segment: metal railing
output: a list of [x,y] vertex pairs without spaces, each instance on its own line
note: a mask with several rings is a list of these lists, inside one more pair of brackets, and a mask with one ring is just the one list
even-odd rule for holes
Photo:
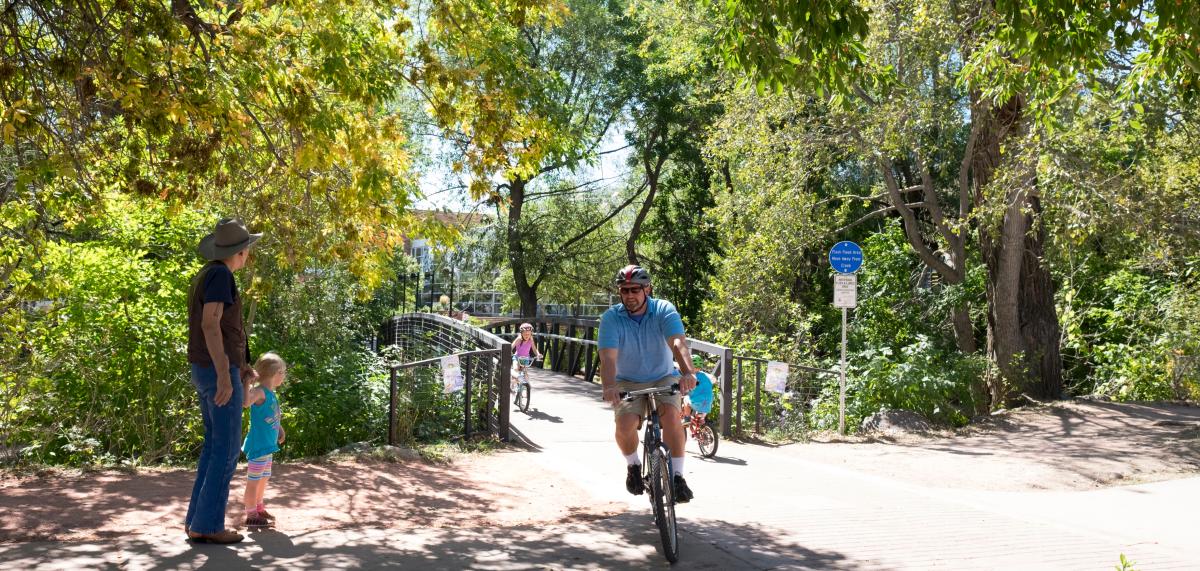
[[[747,388],[747,376],[753,385],[754,432],[760,434],[764,433],[764,406],[774,406],[774,411],[768,410],[768,414],[776,418],[774,423],[776,428],[782,428],[791,421],[789,414],[807,414],[812,403],[819,395],[823,385],[816,379],[817,375],[827,375],[838,376],[839,371],[789,363],[788,368],[789,372],[785,390],[786,397],[782,394],[777,395],[765,390],[766,371],[769,360],[762,358],[733,355],[733,367],[736,390],[735,404],[736,432],[739,437],[745,433],[743,422],[743,412],[744,392]],[[800,409],[790,413],[783,405],[783,398],[788,398],[799,405],[791,407]]]
[[[702,355],[710,366],[706,367],[718,385],[719,431],[726,437],[745,436],[748,412],[744,409],[745,395],[752,383],[754,432],[762,434],[770,422],[767,418],[773,414],[781,417],[775,425],[786,423],[782,395],[776,396],[764,389],[767,359],[735,355],[730,348],[688,337],[689,349]],[[585,381],[593,383],[600,366],[596,338],[599,321],[595,319],[568,318],[545,316],[537,318],[513,318],[490,323],[486,329],[510,341],[515,339],[519,325],[525,322],[532,324],[539,351],[545,355],[545,368],[571,376],[582,375]],[[816,375],[837,375],[838,371],[790,363],[787,391],[802,413],[807,413],[811,402],[819,395],[821,384]]]
[[[507,442],[509,436],[509,411],[511,344],[497,336],[457,320],[442,315],[423,313],[407,313],[389,318],[381,325],[382,347],[392,347],[392,358],[399,362],[390,367],[390,384],[388,434],[389,445],[397,443],[401,412],[402,388],[408,388],[408,403],[415,397],[419,374],[439,376],[441,359],[449,355],[458,355],[464,382],[463,390],[447,398],[462,407],[463,437],[468,438],[475,433],[473,421],[477,416],[478,424]],[[402,387],[401,375],[408,377],[409,383]]]
[[[540,352],[545,355],[545,368],[571,376],[582,375],[585,381],[595,384],[599,366],[599,356],[596,337],[600,320],[549,316],[534,319],[520,318],[498,321],[488,324],[486,329],[505,339],[514,339],[520,323],[529,322],[534,328],[534,334]],[[720,388],[719,402],[731,402],[732,385],[724,372],[732,370],[732,352],[728,348],[695,339],[687,338],[691,351],[707,354],[709,359],[718,363],[712,372]],[[725,436],[730,436],[731,417],[728,407],[720,407],[719,430]]]

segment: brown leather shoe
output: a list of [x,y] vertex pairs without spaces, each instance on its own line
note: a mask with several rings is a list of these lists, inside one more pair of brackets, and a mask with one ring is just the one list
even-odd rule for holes
[[189,540],[195,543],[231,544],[240,542],[245,538],[240,534],[230,530],[224,530],[219,532],[211,534],[200,534],[193,532],[188,532]]

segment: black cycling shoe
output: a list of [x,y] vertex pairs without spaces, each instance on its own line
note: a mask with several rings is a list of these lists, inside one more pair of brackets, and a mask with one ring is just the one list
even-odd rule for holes
[[627,473],[626,486],[627,491],[633,495],[641,495],[644,491],[644,483],[641,474],[641,465],[639,464],[628,465]]
[[684,478],[680,475],[675,475],[673,479],[673,492],[675,503],[686,503],[693,499],[693,493],[688,486]]

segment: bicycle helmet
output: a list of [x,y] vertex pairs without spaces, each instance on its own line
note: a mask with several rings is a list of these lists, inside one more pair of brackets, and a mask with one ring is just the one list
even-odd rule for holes
[[651,286],[651,278],[649,272],[643,268],[637,265],[630,264],[619,270],[614,281],[618,287],[622,285],[631,284],[645,286]]
[[533,329],[532,325],[529,323],[522,323],[519,327],[520,332],[521,331],[532,331]]

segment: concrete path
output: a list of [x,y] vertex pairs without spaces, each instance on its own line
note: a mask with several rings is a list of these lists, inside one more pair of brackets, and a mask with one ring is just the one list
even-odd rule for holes
[[[1200,569],[1200,478],[1082,492],[989,492],[943,489],[903,482],[804,458],[799,447],[767,447],[721,441],[717,459],[700,460],[692,442],[684,470],[697,499],[679,507],[682,569],[1114,569],[1122,552],[1140,569]],[[513,428],[528,445],[530,461],[583,485],[597,501],[626,502],[630,509],[617,517],[567,525],[486,530],[427,529],[415,533],[384,530],[328,530],[290,537],[278,532],[255,533],[248,542],[233,547],[197,546],[129,538],[103,544],[31,543],[0,545],[0,569],[373,569],[636,569],[669,567],[660,552],[647,498],[629,496],[623,489],[624,463],[612,441],[612,412],[600,402],[598,387],[544,372],[535,372],[531,412],[513,412]]]

